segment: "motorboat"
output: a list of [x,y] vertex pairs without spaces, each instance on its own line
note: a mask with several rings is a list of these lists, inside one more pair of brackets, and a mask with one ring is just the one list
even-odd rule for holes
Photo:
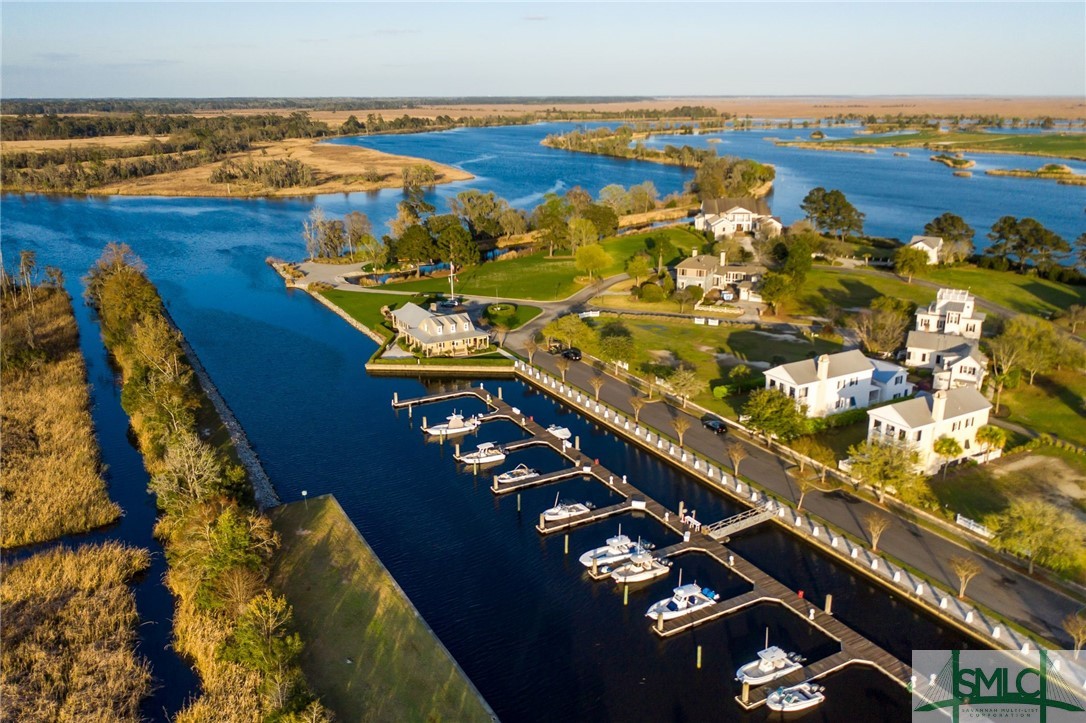
[[805,682],[794,686],[778,688],[767,697],[766,703],[769,710],[788,712],[806,710],[817,706],[825,700],[824,687],[820,685],[809,682]]
[[621,526],[617,535],[607,539],[605,545],[589,550],[580,556],[579,560],[585,567],[592,568],[594,561],[598,568],[622,562],[635,554],[653,549],[653,544],[639,539],[635,542],[629,537],[621,533]]
[[631,556],[626,562],[611,572],[611,577],[616,583],[627,584],[647,581],[668,574],[671,562],[664,560],[657,559],[647,552],[641,552]]
[[776,646],[769,646],[768,641],[768,628],[766,634],[766,647],[758,653],[758,659],[744,665],[737,670],[736,678],[739,682],[754,685],[760,685],[798,670],[802,667],[803,658],[797,654],[787,652]]
[[498,484],[505,484],[519,482],[534,478],[540,475],[535,469],[531,468],[524,464],[520,464],[513,469],[500,474],[495,477]]
[[572,435],[571,431],[568,428],[553,424],[546,428],[546,431],[555,437],[561,440],[569,440]]
[[578,502],[560,501],[556,495],[555,505],[542,513],[543,520],[547,522],[552,522],[564,520],[586,513],[594,509],[594,505],[590,502]]
[[494,464],[505,460],[506,455],[500,446],[490,442],[485,442],[479,444],[475,450],[468,453],[454,456],[457,460],[465,464],[473,465]]
[[427,427],[423,427],[423,431],[430,435],[448,437],[464,435],[473,431],[482,424],[478,416],[465,417],[461,414],[455,412],[448,416],[444,422]]
[[711,589],[699,587],[696,583],[692,584],[682,585],[680,575],[680,585],[673,590],[673,597],[654,603],[648,610],[645,616],[657,620],[662,619],[667,620],[684,616],[701,609],[714,605],[721,597]]

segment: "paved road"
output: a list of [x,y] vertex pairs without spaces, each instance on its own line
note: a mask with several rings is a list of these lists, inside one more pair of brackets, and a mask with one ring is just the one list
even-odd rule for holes
[[[953,556],[971,556],[981,564],[983,572],[969,583],[968,596],[1046,638],[1070,646],[1070,640],[1060,625],[1064,617],[1081,609],[1086,600],[1075,600],[993,560],[971,552],[958,544],[915,524],[895,517],[894,523],[881,537],[879,549],[957,590],[958,580],[946,562]],[[747,449],[748,457],[741,462],[740,470],[743,475],[783,498],[798,500],[798,492],[786,471],[792,464],[733,431],[727,436],[738,438]],[[805,509],[860,539],[869,539],[862,521],[866,514],[877,509],[875,504],[837,492],[826,494],[812,490],[805,499]],[[702,427],[697,417],[691,417],[691,429],[685,436],[686,447],[729,468],[721,438]],[[608,376],[600,394],[603,401],[632,415],[628,399],[634,392],[626,382]],[[666,432],[671,429],[671,418],[685,412],[661,403],[645,405],[640,417],[644,423]],[[574,363],[567,374],[568,382],[586,390],[591,389],[588,379],[597,373],[587,363]],[[539,351],[534,358],[535,363],[552,374],[559,375],[553,356]]]

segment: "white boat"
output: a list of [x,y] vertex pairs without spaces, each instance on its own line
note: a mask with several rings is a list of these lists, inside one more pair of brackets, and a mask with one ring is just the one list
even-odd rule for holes
[[455,456],[457,460],[465,464],[473,465],[492,464],[500,462],[505,460],[506,455],[500,446],[489,442],[485,442],[479,444],[475,450],[468,453]]
[[799,711],[815,707],[825,701],[824,687],[810,682],[806,682],[786,688],[779,688],[768,696],[766,703],[770,710],[786,712]]
[[589,502],[582,503],[578,502],[560,502],[556,495],[555,505],[542,513],[544,521],[551,522],[565,520],[588,512],[595,507]]
[[568,428],[553,424],[547,427],[546,431],[560,440],[567,440],[571,438],[572,434]]
[[652,580],[669,572],[670,562],[655,559],[649,552],[641,552],[630,557],[628,561],[611,572],[611,577],[617,584],[628,584]]
[[653,544],[639,539],[635,542],[621,532],[621,525],[618,535],[608,538],[605,545],[589,550],[580,556],[579,561],[586,567],[591,568],[594,560],[598,568],[622,562],[637,553],[652,550]]
[[441,423],[427,427],[423,427],[423,431],[431,435],[448,437],[464,435],[473,431],[481,425],[481,421],[475,416],[466,418],[460,414],[455,412],[446,418],[446,422]]
[[655,620],[662,619],[667,620],[684,616],[693,612],[716,604],[720,596],[709,588],[702,588],[696,584],[681,585],[681,572],[680,575],[680,585],[673,590],[673,597],[656,602],[648,609],[646,616]]
[[803,658],[797,654],[787,652],[776,646],[769,646],[768,641],[768,628],[766,634],[766,647],[758,653],[758,659],[744,665],[737,670],[736,679],[742,683],[748,683],[753,686],[760,685],[798,670],[802,667]]
[[504,484],[523,481],[534,478],[539,476],[539,473],[534,469],[528,467],[524,464],[520,464],[513,469],[500,474],[496,476],[496,481],[500,484]]

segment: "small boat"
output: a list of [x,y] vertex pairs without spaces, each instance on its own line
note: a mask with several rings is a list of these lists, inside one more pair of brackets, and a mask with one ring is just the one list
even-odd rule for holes
[[804,682],[795,686],[779,688],[768,696],[766,703],[769,710],[788,712],[805,710],[821,704],[825,699],[823,686],[808,682]]
[[543,519],[550,522],[565,520],[588,512],[594,509],[594,505],[589,502],[582,503],[578,502],[559,501],[556,495],[555,505],[542,513]]
[[618,584],[628,584],[651,580],[668,573],[671,562],[657,559],[647,552],[641,552],[630,557],[628,561],[611,572],[612,579]]
[[500,474],[496,476],[496,481],[500,484],[504,484],[523,481],[534,478],[540,475],[535,469],[530,468],[524,464],[520,464],[513,469]]
[[667,620],[684,616],[700,609],[714,605],[719,600],[720,596],[709,588],[702,588],[695,584],[682,585],[680,572],[680,585],[673,590],[673,597],[656,602],[648,609],[646,616],[653,619],[662,619]]
[[561,440],[567,440],[571,438],[572,434],[568,428],[553,424],[547,427],[546,431],[555,437]]
[[481,422],[477,416],[474,416],[466,418],[461,414],[455,412],[448,416],[446,422],[441,423],[427,427],[423,427],[423,431],[431,435],[449,437],[463,435],[472,432],[480,426]]
[[479,444],[475,450],[468,453],[455,456],[457,460],[465,464],[474,465],[491,464],[498,463],[505,460],[506,455],[500,446],[489,442],[485,442]]
[[737,670],[736,678],[739,682],[754,685],[760,685],[798,670],[802,667],[803,658],[797,654],[787,652],[776,646],[769,646],[768,641],[768,628],[766,634],[766,647],[758,653],[758,659],[744,665]]
[[618,535],[608,538],[605,545],[589,550],[580,556],[579,560],[586,568],[591,568],[594,561],[599,568],[627,560],[634,554],[651,550],[654,546],[650,543],[639,539],[635,542],[621,532],[621,526]]

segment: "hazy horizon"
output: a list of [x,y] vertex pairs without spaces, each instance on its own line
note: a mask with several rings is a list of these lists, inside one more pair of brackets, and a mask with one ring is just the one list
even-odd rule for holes
[[295,3],[7,2],[3,3],[1,93],[3,98],[357,98],[698,97],[1082,97],[1086,88],[1086,3],[685,3]]

